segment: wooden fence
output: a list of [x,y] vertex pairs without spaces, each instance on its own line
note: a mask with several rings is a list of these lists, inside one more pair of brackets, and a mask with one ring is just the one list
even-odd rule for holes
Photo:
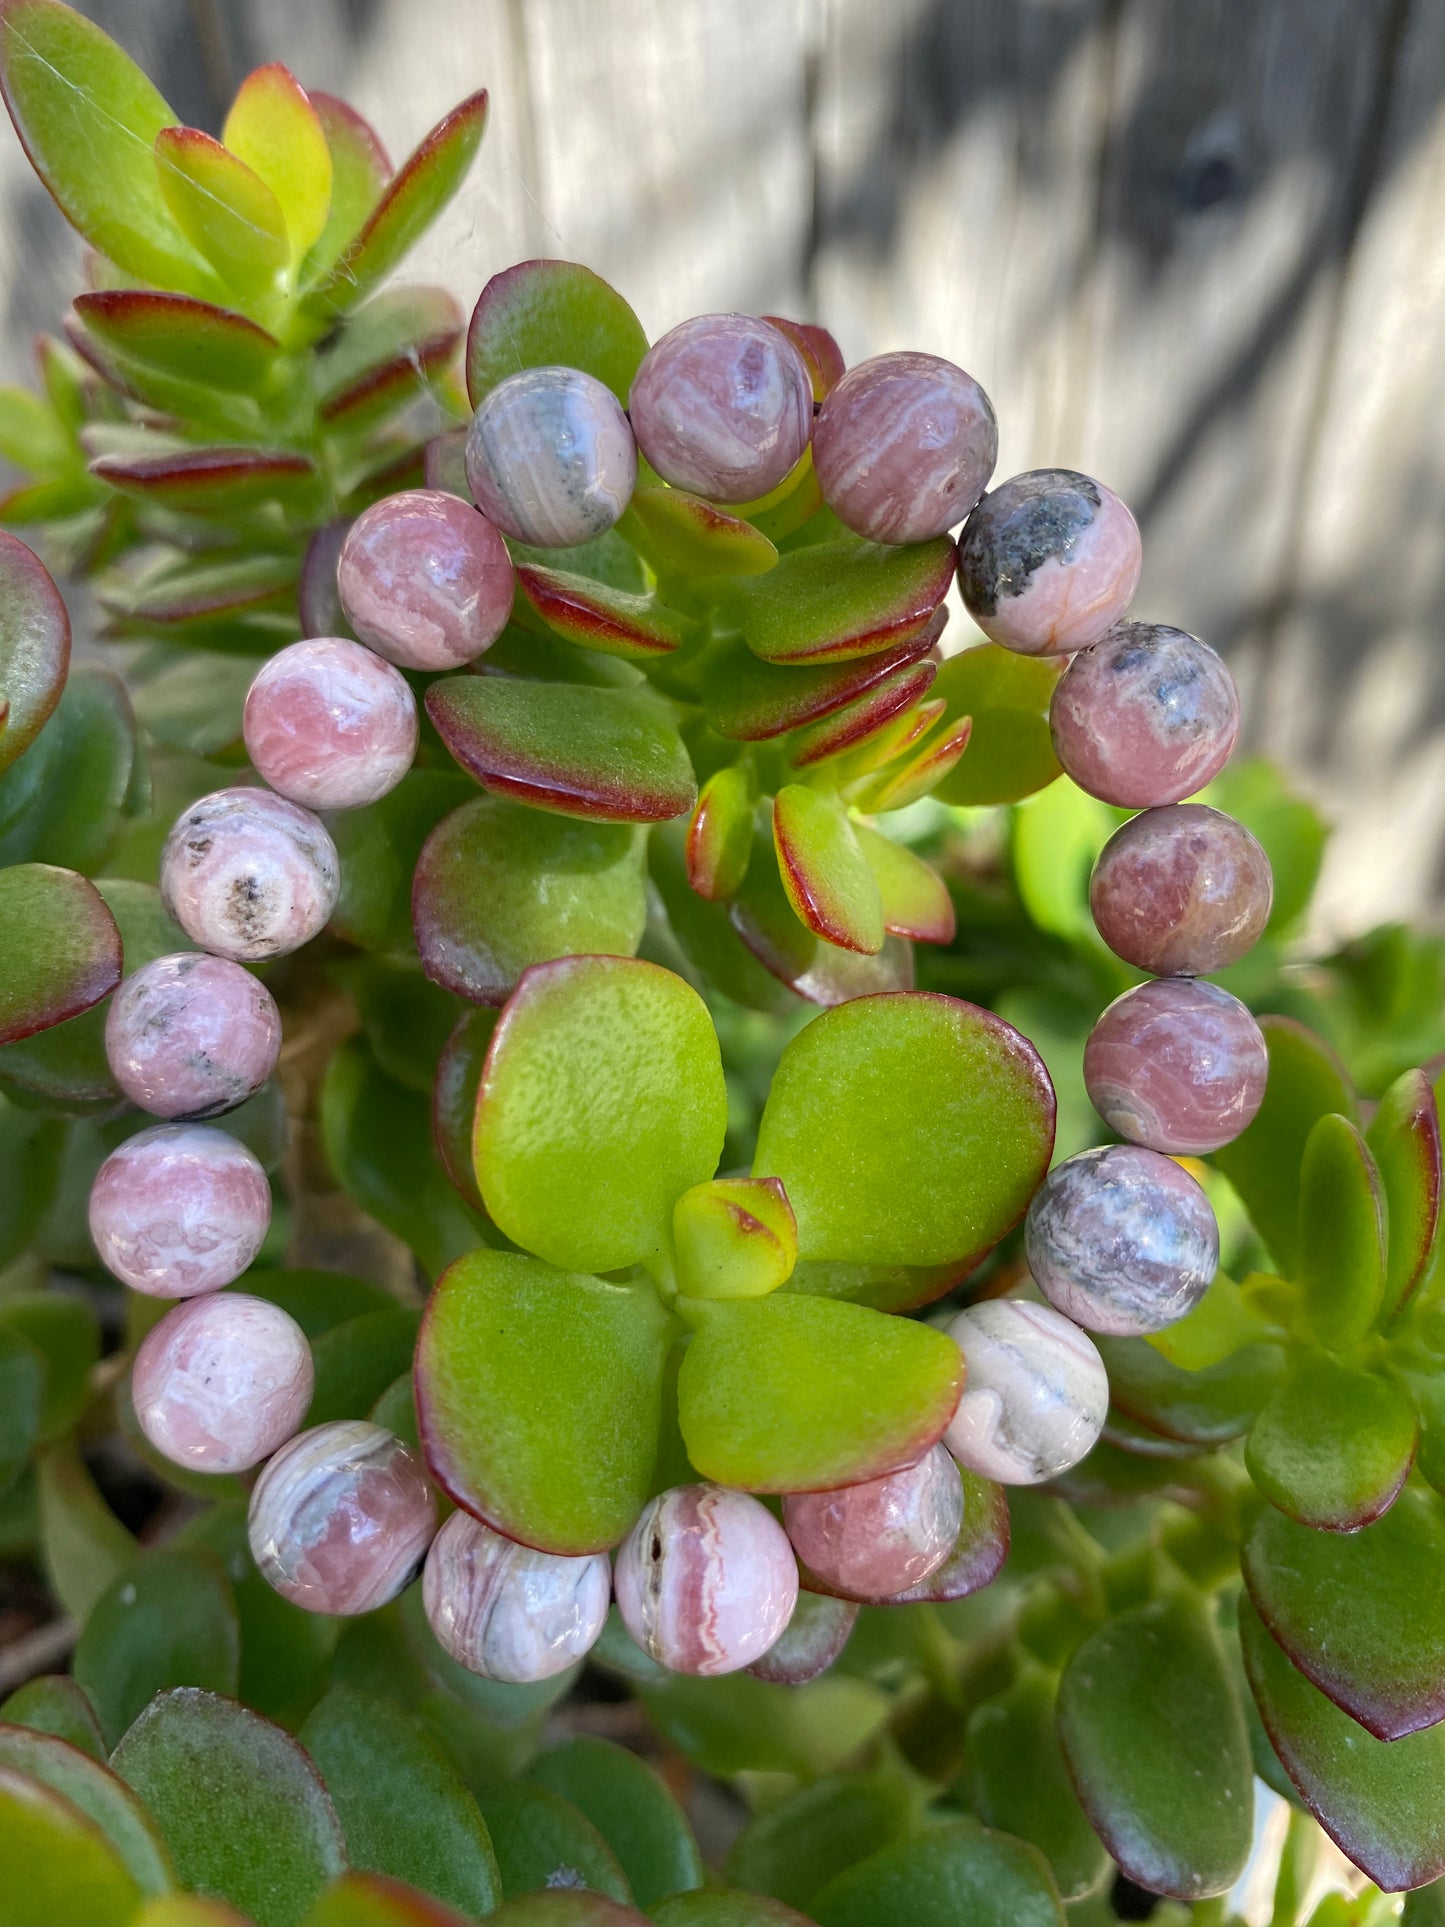
[[[1145,526],[1147,561],[1138,613],[1188,626],[1226,649],[1245,690],[1252,742],[1284,757],[1339,820],[1321,910],[1334,930],[1437,904],[1445,886],[1445,0],[86,0],[85,9],[141,58],[185,119],[215,128],[237,78],[261,59],[283,58],[305,82],[347,94],[401,151],[464,91],[490,87],[494,120],[476,173],[413,267],[471,301],[488,275],[517,258],[546,253],[586,261],[622,288],[654,334],[691,313],[726,307],[811,315],[833,327],[850,359],[905,344],[952,356],[985,382],[1004,425],[1000,473],[1057,461],[1096,472],[1132,500]],[[30,330],[55,316],[74,285],[75,253],[8,135],[0,143],[4,374],[20,370]]]

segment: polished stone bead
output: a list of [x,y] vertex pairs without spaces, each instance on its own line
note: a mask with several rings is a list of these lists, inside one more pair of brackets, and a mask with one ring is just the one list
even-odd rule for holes
[[338,563],[338,589],[345,613],[358,638],[401,669],[446,672],[474,659],[496,640],[510,617],[514,592],[512,565],[501,535],[484,516],[449,492],[425,489],[402,492],[372,504],[352,525]]
[[1125,612],[1137,588],[1142,558],[1140,533],[1128,506],[1102,484],[1074,471],[1048,468],[1015,476],[984,497],[960,537],[958,577],[965,606],[984,633],[997,643],[1027,655],[1068,654],[1099,640]]
[[1240,721],[1239,695],[1227,666],[1211,647],[1183,631],[1158,624],[1118,623],[1103,639],[1074,655],[1053,693],[1049,718],[1056,755],[1070,778],[1089,793],[1119,807],[1140,808],[1174,803],[1202,789],[1222,768],[1233,749]]
[[1166,978],[1145,983],[1117,998],[1099,1017],[1084,1051],[1084,1076],[1091,1101],[1108,1126],[1122,1137],[1171,1156],[1209,1153],[1237,1137],[1254,1118],[1263,1100],[1269,1067],[1264,1036],[1245,1004],[1215,984],[1186,978]]
[[745,503],[764,496],[784,480],[806,450],[813,425],[812,379],[802,355],[778,329],[754,317],[734,313],[697,316],[674,328],[650,349],[633,381],[628,402],[638,447],[667,482],[719,503]]
[[298,642],[278,652],[262,667],[250,687],[244,709],[244,741],[253,766],[273,789],[294,802],[316,810],[354,808],[374,802],[394,788],[411,766],[418,742],[418,716],[412,690],[398,670],[374,651],[345,638],[321,637]]
[[162,1124],[125,1140],[102,1164],[93,1183],[89,1203],[89,1230],[101,1261],[117,1277],[136,1290],[156,1297],[183,1298],[215,1290],[242,1275],[259,1251],[269,1225],[272,1199],[264,1170],[250,1150],[222,1130],[194,1124]]
[[813,433],[814,465],[825,502],[848,528],[868,539],[897,545],[935,538],[962,521],[976,505],[996,464],[998,443],[996,418],[986,393],[973,378],[949,361],[923,352],[893,352],[869,359],[847,372],[824,400]]
[[985,1300],[965,1309],[946,1328],[965,1357],[966,1375],[964,1394],[942,1440],[956,1460],[987,1479],[1006,1484],[1034,1484],[1053,1478],[1081,1460],[1099,1438],[1110,1400],[1107,1373],[1096,1346],[1077,1325],[1048,1306],[1022,1299]]
[[443,1650],[469,1671],[501,1682],[526,1683],[552,1677],[580,1660],[597,1641],[605,1624],[611,1596],[611,1573],[606,1555],[560,1556],[522,1546],[459,1510],[442,1525],[428,1554],[423,1577],[423,1608]]
[[561,547],[584,544],[611,529],[629,505],[637,480],[637,451],[631,426],[613,392],[591,375],[563,366],[524,369],[500,382],[479,404],[467,435],[464,466],[473,497],[485,517],[506,535],[534,546]]
[[199,953],[185,952],[159,957],[127,978],[113,995],[105,1019],[105,1046],[110,1071],[126,1097],[142,1109],[167,1119],[204,1119],[238,1106],[260,1088],[275,1068],[282,1040],[281,1018],[269,990],[239,963]]
[[865,1482],[828,1491],[790,1494],[782,1501],[785,1528],[801,1563],[827,1586],[850,1598],[880,1600],[919,1584],[946,1561],[962,1526],[963,1494],[956,1466],[943,1446],[936,1445],[914,1465]]
[[1055,1167],[1033,1200],[1026,1224],[1026,1256],[1036,1283],[1055,1308],[1087,1329],[1112,1335],[1137,1335],[1161,1330],[1186,1315],[1202,1299],[1218,1267],[1218,1231],[1211,1205],[1199,1184],[1174,1161],[1156,1152],[1131,1145],[1116,1145],[1084,1152]]
[[145,1436],[166,1458],[191,1470],[219,1473],[244,1472],[267,1458],[297,1432],[311,1402],[314,1378],[311,1351],[301,1327],[281,1307],[245,1293],[222,1291],[175,1306],[143,1339],[133,1363],[131,1390],[136,1417]]
[[1090,902],[1095,924],[1106,945],[1126,961],[1155,975],[1201,975],[1221,971],[1244,956],[1265,930],[1272,904],[1272,877],[1268,857],[1256,838],[1236,820],[1203,804],[1178,804],[1145,811],[1122,825],[1101,851],[1091,879]]
[[383,1427],[365,1421],[341,1420],[314,1427],[284,1446],[266,1465],[251,1495],[248,1528],[251,1551],[262,1576],[283,1598],[307,1611],[353,1617],[382,1607],[404,1589],[416,1571],[436,1531],[436,1504],[419,1456]]
[[757,1659],[782,1635],[794,1610],[798,1589],[796,1563],[785,1532],[765,1506],[744,1493],[706,1482],[671,1489],[650,1500],[618,1551],[614,1577],[617,1605],[631,1637],[651,1658],[675,1672],[709,1676],[737,1671]]
[[294,951],[319,933],[335,908],[340,886],[340,862],[333,842],[320,818],[279,796],[255,787],[221,790],[199,800],[178,819],[167,840],[161,857],[160,886],[166,909],[192,940],[208,951],[236,961],[262,960]]

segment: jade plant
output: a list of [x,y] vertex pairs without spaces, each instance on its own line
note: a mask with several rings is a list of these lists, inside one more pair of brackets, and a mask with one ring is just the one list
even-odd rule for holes
[[[1101,482],[1064,468],[993,480],[995,415],[972,377],[929,354],[847,362],[824,328],[779,317],[697,316],[650,344],[626,300],[583,265],[527,261],[488,281],[466,328],[451,295],[389,278],[465,178],[483,136],[486,94],[464,100],[397,169],[358,113],[273,64],[246,78],[217,137],[184,126],[117,45],[58,0],[0,0],[0,87],[26,155],[87,248],[84,292],[38,352],[38,388],[0,390],[0,452],[17,468],[0,553],[0,1578],[32,1628],[0,1662],[0,1927],[445,1927],[489,1917],[523,1926],[861,1927],[1255,1920],[1340,1927],[1445,1909],[1445,1373],[1437,1083],[1445,1053],[1445,945],[1391,926],[1326,955],[1303,934],[1326,828],[1267,764],[1232,762],[1239,699],[1221,658],[1180,629],[1128,619],[1141,557],[1133,516]],[[978,633],[941,648],[953,582]]]

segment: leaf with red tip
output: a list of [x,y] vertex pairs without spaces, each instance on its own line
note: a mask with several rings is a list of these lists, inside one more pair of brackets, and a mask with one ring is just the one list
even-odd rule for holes
[[1424,1274],[1439,1222],[1441,1187],[1441,1135],[1438,1108],[1430,1080],[1422,1070],[1408,1070],[1385,1092],[1365,1133],[1366,1142],[1375,1159],[1384,1192],[1387,1226],[1387,1272],[1381,1316],[1386,1320],[1398,1314],[1411,1297]]
[[1445,1726],[1437,1726],[1387,1744],[1369,1736],[1292,1665],[1247,1600],[1239,1608],[1240,1638],[1249,1682],[1269,1739],[1307,1807],[1338,1846],[1376,1884],[1390,1892],[1416,1887],[1445,1875],[1445,1805],[1439,1794],[1445,1779]]
[[785,1632],[766,1653],[746,1670],[753,1676],[775,1684],[801,1685],[823,1674],[845,1649],[858,1616],[859,1604],[811,1590],[800,1590],[798,1601]]
[[301,454],[241,447],[216,447],[189,449],[153,456],[105,456],[91,463],[91,473],[122,492],[169,509],[195,513],[222,515],[265,503],[294,501],[312,494],[318,478],[311,462]]
[[845,707],[802,732],[789,750],[789,759],[795,768],[806,768],[846,753],[877,735],[886,725],[910,709],[926,694],[938,671],[935,662],[925,659],[897,669]]
[[441,212],[462,184],[479,147],[486,123],[489,96],[484,89],[465,99],[434,127],[389,181],[359,233],[317,285],[312,299],[318,309],[339,311],[352,306],[394,268]]
[[420,286],[385,290],[345,319],[316,361],[321,416],[331,429],[353,433],[372,422],[414,392],[426,389],[435,372],[446,367],[461,336],[462,313],[452,294],[442,288]]
[[529,969],[504,1010],[491,1043],[477,1106],[474,1145],[479,1186],[493,1221],[514,1241],[567,1270],[609,1272],[646,1260],[664,1248],[676,1198],[714,1173],[726,1130],[726,1096],[716,1035],[702,999],[681,979],[649,962],[594,956],[558,960]]
[[447,1176],[468,1205],[485,1216],[485,1207],[476,1184],[472,1153],[472,1139],[476,1102],[485,1058],[496,1020],[496,1012],[481,1006],[468,1012],[456,1025],[441,1054],[435,1076],[432,1109],[433,1139]]
[[209,135],[192,127],[167,127],[155,136],[154,156],[161,194],[176,224],[228,285],[247,295],[269,290],[288,264],[289,248],[284,214],[273,192],[252,169]]
[[161,198],[150,149],[158,133],[176,121],[174,111],[119,46],[84,16],[54,0],[7,0],[0,12],[0,88],[27,156],[70,224],[122,269],[145,281],[207,295],[216,288],[215,277],[185,242]]
[[891,649],[845,662],[811,667],[776,666],[760,661],[739,639],[727,638],[711,646],[702,664],[702,697],[709,725],[716,733],[733,740],[760,742],[830,717],[909,664],[926,655],[931,644],[925,631]]
[[956,918],[952,899],[943,880],[931,866],[909,849],[865,825],[855,825],[855,835],[880,891],[885,929],[892,934],[924,942],[949,943],[955,934]]
[[687,752],[663,705],[648,693],[478,676],[451,676],[431,684],[426,697],[427,713],[455,759],[489,790],[559,813],[618,822],[662,822],[692,809],[697,788]]
[[1266,1507],[1253,1522],[1241,1552],[1242,1575],[1257,1611],[1295,1665],[1339,1706],[1379,1739],[1394,1740],[1445,1719],[1445,1590],[1422,1581],[1422,1575],[1445,1569],[1445,1504],[1436,1494],[1408,1487],[1384,1516],[1357,1533],[1318,1532]]
[[310,104],[320,121],[331,157],[332,187],[326,226],[309,254],[302,279],[312,281],[354,240],[377,203],[393,171],[384,146],[372,126],[348,103],[328,93],[312,90],[309,94]]
[[943,699],[930,697],[905,709],[843,754],[834,773],[838,787],[854,794],[858,791],[858,779],[891,764],[897,768],[915,747],[929,736],[947,709]]
[[781,1176],[797,1217],[802,1258],[933,1266],[983,1254],[1019,1221],[1046,1171],[1054,1138],[1055,1097],[1045,1067],[1028,1041],[994,1014],[957,999],[929,994],[899,994],[858,999],[820,1015],[792,1040],[781,1057],[759,1128],[754,1174]]
[[300,1927],[473,1927],[473,1916],[460,1914],[437,1899],[385,1874],[349,1872],[336,1879],[319,1895]]
[[47,569],[23,542],[0,531],[0,771],[9,766],[30,746],[56,707],[65,684],[70,659],[71,631],[65,604]]
[[803,357],[811,378],[814,403],[821,403],[845,373],[846,365],[841,348],[830,332],[818,324],[796,322],[774,315],[765,315],[760,318],[783,333]]
[[689,884],[698,895],[710,901],[723,901],[737,893],[746,874],[753,845],[755,802],[752,781],[742,768],[731,764],[715,772],[704,785],[688,825],[685,850]]
[[730,609],[749,648],[764,661],[791,663],[847,659],[886,649],[922,628],[942,600],[951,579],[955,548],[947,536],[906,547],[868,543],[852,537],[792,551],[762,581],[734,583],[729,590]]
[[18,1725],[0,1724],[0,1768],[22,1774],[54,1791],[80,1811],[108,1841],[143,1895],[169,1892],[174,1882],[169,1856],[151,1819],[129,1788],[103,1762],[62,1739]]
[[679,1292],[691,1298],[728,1299],[763,1297],[783,1284],[792,1270],[797,1254],[796,1223],[781,1183],[775,1179],[724,1178],[706,1181],[690,1188],[678,1200],[673,1212],[673,1239]]
[[679,647],[690,624],[654,596],[629,594],[581,575],[520,562],[516,568],[517,587],[526,604],[551,631],[580,646],[628,658],[646,660],[671,653]]
[[1263,1342],[1242,1347],[1215,1365],[1190,1370],[1173,1363],[1145,1339],[1095,1336],[1095,1342],[1109,1370],[1112,1403],[1123,1413],[1156,1434],[1203,1448],[1221,1445],[1244,1434],[1277,1389],[1286,1368],[1283,1347]]
[[885,938],[880,891],[845,811],[835,796],[794,783],[778,791],[773,810],[774,839],[780,874],[791,906],[802,923],[817,936],[844,949],[875,956]]
[[771,571],[780,559],[774,543],[744,520],[684,490],[646,486],[636,488],[621,527],[659,576],[752,577]]
[[1413,1403],[1392,1380],[1347,1367],[1322,1352],[1305,1356],[1250,1429],[1245,1462],[1256,1485],[1276,1506],[1305,1526],[1353,1533],[1382,1515],[1395,1502],[1415,1456],[1419,1428]]
[[727,911],[734,930],[762,966],[806,1000],[828,1006],[879,992],[912,987],[912,950],[901,940],[885,938],[880,950],[873,955],[847,950],[824,939],[800,922],[784,884],[770,823],[755,823],[753,850],[745,878]]
[[223,143],[270,188],[282,210],[293,261],[303,256],[320,237],[327,223],[332,191],[332,162],[326,132],[305,91],[282,63],[272,62],[253,71],[243,81],[228,112],[222,132]]
[[965,718],[899,768],[885,769],[853,793],[853,800],[859,808],[871,813],[880,814],[905,808],[933,792],[964,755],[971,737],[972,719]]
[[1050,734],[1049,707],[1053,691],[1064,666],[1064,659],[1029,657],[987,642],[955,654],[941,669],[936,693],[946,698],[955,717],[972,716],[975,738],[968,760],[940,789],[941,800],[956,805],[990,805],[1016,802],[1051,783],[1061,772]]
[[502,1004],[527,968],[560,956],[587,954],[635,955],[646,920],[644,837],[634,826],[564,817],[484,794],[444,819],[429,836],[416,867],[412,904],[417,943],[429,977],[471,1001]]
[[607,385],[625,408],[631,384],[648,346],[641,324],[622,296],[590,269],[575,263],[546,259],[521,262],[493,276],[484,287],[471,319],[466,350],[467,391],[474,407],[502,380],[526,368],[557,365],[579,369]]
[[121,977],[121,940],[115,921],[93,884],[73,872],[36,862],[0,869],[0,1045],[40,1032],[93,1006],[114,989]]
[[427,1463],[444,1490],[466,1509],[526,1544],[569,1555],[602,1550],[621,1540],[647,1498],[660,1429],[662,1371],[673,1327],[649,1283],[623,1286],[560,1270],[524,1254],[478,1251],[457,1260],[434,1287],[418,1343],[415,1372],[417,1411]]
[[926,1325],[834,1301],[778,1293],[753,1301],[708,1302],[682,1363],[678,1387],[679,1419],[689,1458],[703,1477],[756,1492],[821,1490],[863,1481],[912,1464],[938,1439],[955,1410],[963,1383],[962,1355],[948,1356],[949,1340]]
[[77,295],[73,306],[87,329],[108,347],[178,378],[237,392],[253,392],[266,379],[280,350],[277,340],[243,315],[187,296],[148,290],[117,290]]

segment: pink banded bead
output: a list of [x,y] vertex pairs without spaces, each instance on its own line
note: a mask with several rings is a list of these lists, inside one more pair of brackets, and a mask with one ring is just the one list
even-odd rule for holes
[[1067,469],[1029,471],[1004,482],[977,505],[959,541],[958,580],[964,603],[980,628],[996,643],[1028,655],[1066,654],[1098,641],[1125,612],[1138,585],[1142,559],[1141,537],[1131,512],[1117,495],[1090,477]]
[[920,1583],[944,1563],[958,1538],[963,1518],[963,1489],[956,1464],[942,1445],[935,1445],[914,1465],[875,1479],[830,1491],[790,1494],[783,1499],[783,1516],[787,1534],[802,1564],[828,1587],[851,1599],[883,1600]]
[[411,689],[397,669],[362,644],[336,637],[319,637],[298,642],[278,652],[262,668],[251,685],[244,708],[244,739],[252,765],[273,789],[293,802],[318,810],[361,807],[390,792],[410,768],[418,742],[418,713]]
[[423,1575],[423,1609],[442,1648],[463,1667],[485,1677],[514,1684],[551,1678],[581,1659],[600,1638],[610,1604],[611,1576],[606,1555],[560,1556],[522,1546],[460,1510],[444,1522],[429,1551]]
[[332,913],[340,891],[340,862],[335,846],[320,818],[279,796],[257,788],[231,788],[200,799],[178,819],[167,840],[161,857],[160,888],[167,911],[200,947],[235,961],[262,960],[294,951],[319,933]]
[[583,545],[608,531],[628,508],[636,483],[637,459],[632,429],[616,397],[602,382],[581,371],[561,366],[524,369],[500,382],[479,404],[466,437],[465,469],[472,496],[486,518],[513,539],[543,548]]
[[311,1351],[300,1326],[280,1307],[244,1293],[219,1292],[175,1306],[145,1337],[136,1354],[132,1374],[132,1400],[144,1436],[168,1459],[192,1470],[227,1474],[247,1470],[271,1455],[298,1431],[311,1401],[314,1379]]
[[385,1428],[365,1421],[342,1420],[315,1427],[284,1446],[262,1471],[251,1496],[248,1526],[250,1549],[263,1578],[285,1599],[306,1610],[340,1616],[356,1616],[380,1608],[402,1591],[415,1573],[436,1531],[436,1503],[418,1456]]
[[500,634],[510,616],[514,591],[512,565],[501,535],[484,516],[449,492],[425,489],[401,492],[373,504],[352,525],[341,552],[336,578],[344,612],[360,640],[401,669],[451,671],[483,653]]
[[761,1656],[784,1633],[799,1594],[796,1564],[786,1534],[771,1513],[756,1500],[737,1490],[701,1483],[671,1489],[650,1500],[618,1552],[614,1580],[618,1608],[634,1641],[656,1661],[675,1672],[709,1676],[740,1670]]
[[997,423],[988,395],[970,375],[947,360],[919,352],[895,352],[868,359],[844,374],[823,403],[812,433],[814,462],[824,501],[847,527],[867,539],[899,545],[937,537],[964,519],[979,500],[997,461]]
[[127,978],[114,994],[106,1014],[105,1041],[108,1065],[123,1093],[140,1108],[167,1119],[204,1119],[236,1107],[257,1091],[275,1069],[282,1039],[281,1018],[271,993],[245,967],[223,958],[185,951],[156,959]]
[[1122,959],[1155,975],[1201,975],[1223,970],[1243,957],[1263,933],[1272,907],[1272,876],[1267,855],[1255,837],[1238,821],[1203,804],[1177,804],[1145,811],[1122,825],[1107,842],[1096,863],[1090,885],[1090,906],[1100,937]]
[[259,1252],[270,1222],[270,1189],[259,1161],[243,1144],[223,1131],[201,1125],[166,1124],[152,1127],[126,1140],[102,1163],[89,1196],[89,1227],[98,1255],[108,1269],[130,1287],[154,1297],[185,1298],[216,1290],[241,1275]]
[[1217,985],[1188,978],[1166,978],[1142,984],[1119,997],[1099,1016],[1084,1051],[1084,1076],[1090,1099],[1105,1122],[1120,1136],[1170,1156],[1206,1154],[1233,1140],[1251,1123],[1263,1100],[1268,1073],[1268,1054],[1263,1034],[1245,1004]]
[[804,454],[813,425],[813,380],[801,353],[777,328],[752,316],[731,313],[697,316],[675,327],[649,350],[632,384],[628,403],[638,446],[659,475],[672,484],[719,503],[745,503],[761,497],[781,483]]
[[1237,688],[1225,663],[1209,645],[1180,630],[1161,625],[1127,622],[1118,624],[1097,643],[1073,655],[1051,698],[1050,720],[1054,749],[1067,774],[1083,789],[1106,802],[1126,809],[1172,804],[1202,789],[1223,767],[1234,747],[1241,717]]

